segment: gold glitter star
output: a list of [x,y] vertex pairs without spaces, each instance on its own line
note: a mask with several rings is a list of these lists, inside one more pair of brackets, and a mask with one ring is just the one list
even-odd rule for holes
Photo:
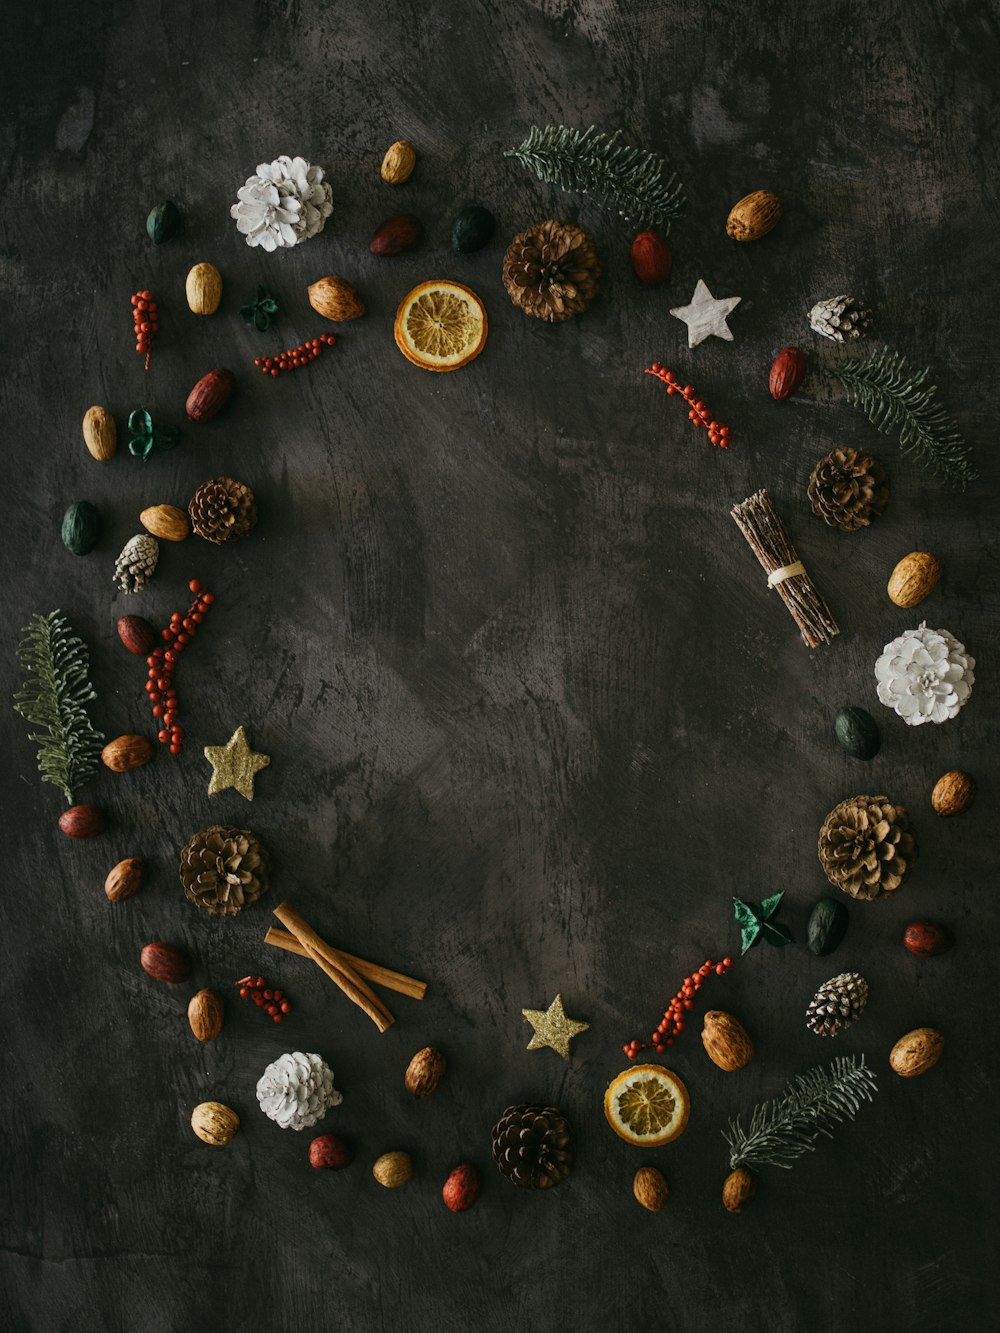
[[240,726],[224,746],[204,746],[204,753],[214,770],[207,792],[211,796],[233,787],[248,801],[254,798],[254,780],[256,773],[269,765],[271,757],[252,751],[243,726]]
[[526,1049],[531,1050],[549,1047],[557,1052],[567,1061],[570,1057],[570,1044],[573,1037],[589,1029],[591,1025],[568,1018],[565,1013],[561,994],[559,993],[546,1011],[522,1009],[522,1013],[525,1019],[534,1029],[533,1035]]

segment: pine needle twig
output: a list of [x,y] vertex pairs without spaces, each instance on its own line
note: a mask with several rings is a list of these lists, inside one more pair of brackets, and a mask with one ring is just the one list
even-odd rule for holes
[[659,226],[667,235],[673,222],[682,212],[686,203],[681,184],[664,159],[656,154],[620,143],[620,130],[611,135],[597,132],[593,125],[583,132],[561,125],[548,125],[543,130],[534,125],[522,144],[505,152],[504,156],[513,157],[543,181],[554,183],[566,190],[593,194],[624,217],[643,224]]
[[871,1101],[877,1088],[876,1076],[861,1056],[859,1061],[853,1056],[836,1058],[828,1068],[818,1067],[794,1079],[779,1098],[759,1104],[752,1113],[748,1130],[744,1130],[738,1117],[730,1122],[728,1132],[722,1132],[730,1148],[730,1167],[771,1165],[788,1169],[796,1158],[814,1149],[819,1136],[832,1137],[832,1127],[855,1116],[863,1101]]
[[829,368],[827,373],[842,383],[849,402],[861,407],[877,430],[886,434],[897,434],[902,452],[914,455],[921,464],[947,483],[963,489],[978,477],[970,462],[970,449],[961,436],[957,424],[938,399],[936,385],[928,384],[929,368],[914,369],[902,354],[885,346],[865,358],[852,359]]
[[21,689],[14,696],[16,712],[38,730],[29,736],[39,747],[38,768],[44,782],[50,782],[60,787],[68,803],[72,803],[75,790],[96,772],[103,736],[94,730],[84,705],[96,696],[89,679],[89,658],[86,646],[73,632],[61,612],[57,610],[45,615],[35,614],[23,631],[26,636],[17,649],[18,658],[29,675]]

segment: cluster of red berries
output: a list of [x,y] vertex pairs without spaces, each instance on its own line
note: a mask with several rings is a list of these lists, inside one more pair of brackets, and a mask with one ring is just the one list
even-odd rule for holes
[[667,392],[670,397],[679,392],[689,407],[688,418],[698,427],[706,429],[711,443],[721,448],[729,448],[729,427],[713,420],[703,401],[698,398],[692,385],[680,386],[672,372],[656,362],[644,372],[661,379],[667,387]]
[[159,330],[158,313],[158,306],[149,290],[141,290],[132,295],[131,304],[133,308],[134,328],[136,343],[136,352],[145,356],[145,370],[149,369],[151,353],[151,337]]
[[333,346],[337,338],[330,334],[324,334],[319,337],[281,353],[276,357],[257,357],[253,363],[266,375],[277,376],[283,371],[293,370],[308,364],[319,356],[324,345]]
[[161,744],[169,745],[169,753],[177,756],[183,748],[184,732],[178,721],[179,713],[179,698],[172,680],[178,663],[179,655],[193,638],[215,598],[212,593],[203,590],[197,578],[189,582],[189,589],[195,596],[186,616],[174,611],[169,626],[160,631],[165,644],[154,649],[147,658],[148,678],[145,686],[152,708],[152,715],[160,724],[158,739]]
[[624,1054],[633,1061],[641,1050],[653,1048],[660,1054],[669,1046],[673,1045],[675,1039],[685,1028],[684,1016],[693,1006],[696,993],[712,972],[721,977],[733,967],[733,960],[728,957],[719,962],[707,960],[685,980],[665,1011],[657,1028],[652,1034],[649,1042],[643,1043],[634,1039],[626,1043],[623,1048]]
[[255,1005],[264,1009],[275,1023],[281,1023],[285,1017],[290,1016],[292,1008],[291,1003],[280,989],[265,988],[265,980],[261,977],[247,976],[236,982],[241,998],[251,997]]

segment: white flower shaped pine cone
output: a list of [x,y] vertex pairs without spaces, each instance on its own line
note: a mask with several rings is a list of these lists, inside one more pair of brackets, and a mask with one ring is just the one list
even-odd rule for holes
[[875,665],[878,697],[883,704],[893,709],[909,725],[914,726],[929,722],[939,724],[956,716],[971,694],[974,681],[975,659],[967,653],[965,646],[945,630],[929,630],[923,621],[918,629],[907,631],[887,645]]
[[229,211],[249,246],[260,246],[267,251],[293,246],[318,234],[332,212],[332,189],[324,179],[324,171],[300,158],[283,155],[271,162],[258,165],[255,172],[238,191],[237,201]]
[[295,1052],[284,1054],[266,1068],[257,1085],[256,1094],[262,1110],[282,1128],[299,1130],[315,1125],[331,1108],[340,1104],[344,1097],[333,1085],[333,1072],[319,1054]]

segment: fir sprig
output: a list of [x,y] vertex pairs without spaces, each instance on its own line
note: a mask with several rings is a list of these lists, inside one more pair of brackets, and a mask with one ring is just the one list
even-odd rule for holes
[[780,1098],[759,1104],[752,1113],[748,1130],[744,1131],[739,1118],[730,1121],[729,1130],[723,1135],[730,1147],[730,1167],[767,1164],[789,1169],[797,1157],[814,1149],[818,1136],[832,1137],[831,1128],[838,1123],[853,1118],[863,1101],[871,1101],[877,1088],[876,1076],[860,1056],[860,1062],[854,1057],[838,1057],[827,1067],[818,1067],[794,1079]]
[[902,453],[914,455],[921,464],[950,485],[963,488],[978,477],[970,463],[970,449],[963,439],[954,420],[937,398],[937,386],[927,383],[929,368],[914,369],[902,354],[884,346],[864,359],[853,359],[831,367],[828,373],[843,385],[849,402],[861,407],[876,428],[882,433],[898,435]]
[[616,209],[621,216],[643,224],[659,226],[668,235],[672,223],[682,212],[686,203],[681,185],[663,158],[653,153],[620,143],[620,130],[611,135],[597,132],[594,126],[582,131],[559,125],[548,125],[543,130],[534,125],[522,144],[505,152],[504,156],[514,158],[543,181],[554,183],[566,190],[595,194],[605,204]]
[[29,675],[21,689],[14,696],[16,712],[39,731],[31,733],[30,739],[39,745],[38,768],[44,782],[50,782],[60,787],[68,803],[72,803],[75,790],[96,772],[103,736],[94,730],[84,705],[96,696],[89,679],[89,658],[86,646],[73,632],[61,612],[57,610],[46,615],[35,614],[23,631],[26,636],[18,647],[18,658]]

